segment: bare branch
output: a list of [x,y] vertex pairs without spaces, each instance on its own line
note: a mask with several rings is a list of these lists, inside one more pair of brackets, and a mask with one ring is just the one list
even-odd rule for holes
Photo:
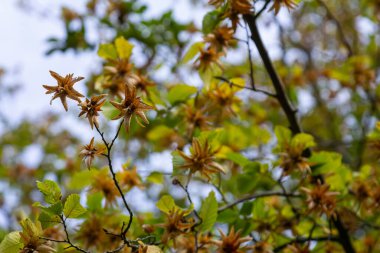
[[114,170],[112,165],[111,152],[112,147],[120,132],[122,124],[123,124],[124,120],[122,120],[119,125],[117,132],[114,137],[110,144],[106,141],[104,137],[104,132],[103,134],[95,124],[95,126],[97,131],[100,135],[107,149],[107,154],[105,155],[108,161],[108,163],[109,169],[113,179],[115,185],[121,197],[124,204],[124,205],[128,211],[130,217],[128,223],[126,227],[123,226],[121,233],[121,236],[125,243],[127,241],[125,236],[131,226],[133,218],[133,213],[126,200],[126,199],[116,178],[116,174]]
[[232,86],[236,87],[253,91],[265,94],[266,95],[271,97],[275,97],[276,99],[276,95],[264,90],[259,89],[252,87],[252,88],[250,87],[242,86],[238,84],[234,83],[230,81],[226,78],[221,76],[214,76],[214,78],[225,82]]
[[343,31],[343,28],[340,22],[339,21],[331,11],[324,1],[322,0],[317,0],[317,1],[325,10],[328,18],[334,22],[337,28],[338,34],[339,37],[346,49],[348,53],[348,57],[350,57],[353,55],[353,51],[349,42]]
[[301,195],[288,193],[280,192],[263,192],[265,193],[260,193],[248,195],[237,200],[225,206],[221,207],[218,209],[218,213],[222,212],[230,208],[246,201],[247,201],[259,198],[276,196],[293,197],[301,197]]
[[303,243],[313,241],[319,241],[317,242],[324,241],[331,241],[338,242],[339,240],[339,238],[338,237],[324,236],[320,236],[322,237],[306,238],[297,238],[286,243],[280,246],[276,247],[273,251],[274,252],[279,252],[284,249],[288,246],[293,244],[296,243]]

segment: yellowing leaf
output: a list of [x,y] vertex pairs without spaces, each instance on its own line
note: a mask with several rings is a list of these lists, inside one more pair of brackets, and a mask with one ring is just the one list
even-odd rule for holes
[[127,59],[131,56],[132,52],[134,46],[127,40],[123,37],[119,37],[115,40],[115,44],[116,48],[119,58],[123,59]]
[[172,88],[170,90],[168,94],[168,101],[173,105],[180,102],[185,101],[192,95],[196,93],[197,92],[197,88],[193,86],[185,85],[187,84],[178,84],[180,85],[176,85]]
[[152,246],[151,245],[147,246],[147,248],[146,253],[160,253],[164,252],[158,247],[156,246]]
[[73,194],[69,195],[65,203],[63,211],[65,217],[70,218],[76,218],[86,212],[86,210],[80,203],[80,196],[77,194]]
[[229,80],[232,83],[237,85],[230,88],[234,91],[238,91],[243,89],[244,86],[245,88],[246,83],[245,79],[241,78],[233,78]]
[[189,47],[188,51],[187,51],[182,59],[182,62],[183,64],[188,62],[194,58],[200,51],[204,46],[204,43],[202,42],[197,42],[195,43]]
[[19,253],[21,248],[23,248],[23,244],[20,239],[20,233],[17,231],[13,232],[12,232],[6,235],[0,244],[0,252],[3,253]]
[[157,208],[163,212],[169,214],[169,213],[173,208],[175,209],[177,207],[175,203],[173,198],[169,195],[165,195],[160,198],[160,199],[156,204]]
[[147,178],[146,180],[149,182],[156,184],[163,184],[164,180],[164,177],[162,173],[160,172],[155,171],[151,173],[150,174]]
[[104,59],[117,59],[117,52],[115,46],[112,44],[101,44],[99,47],[98,52],[97,52],[100,57]]

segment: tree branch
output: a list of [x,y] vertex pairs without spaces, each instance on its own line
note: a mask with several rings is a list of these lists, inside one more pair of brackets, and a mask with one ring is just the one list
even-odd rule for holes
[[261,193],[249,195],[241,198],[225,206],[221,207],[218,209],[218,213],[222,212],[240,203],[254,199],[266,197],[278,196],[291,197],[301,197],[301,195],[295,194],[286,193],[282,192],[263,192],[265,193]]
[[65,249],[72,248],[74,248],[79,251],[85,253],[89,253],[89,252],[81,248],[80,247],[73,244],[70,239],[69,236],[67,228],[66,222],[63,216],[63,215],[58,216],[60,217],[62,224],[64,228],[64,231],[66,236],[66,240],[64,242],[68,243],[69,245],[70,246]]
[[337,18],[334,15],[326,4],[323,0],[317,0],[317,1],[326,11],[327,17],[334,22],[337,28],[338,34],[338,35],[340,38],[348,53],[348,57],[350,57],[353,55],[353,51],[350,44],[349,44],[348,40],[345,35],[341,24]]
[[214,78],[225,82],[232,86],[236,87],[253,91],[265,94],[265,95],[276,98],[276,95],[264,90],[258,89],[256,87],[252,86],[253,87],[248,87],[237,84],[230,81],[226,78],[221,76],[214,76]]
[[[301,127],[296,116],[296,110],[293,109],[287,96],[285,92],[283,84],[276,72],[266,49],[261,38],[256,22],[256,18],[250,14],[243,15],[244,20],[248,23],[251,33],[251,39],[255,44],[263,61],[265,67],[270,77],[274,87],[276,91],[276,95],[279,102],[282,108],[285,113],[287,118],[290,125],[290,128],[293,134],[303,133]],[[355,250],[351,242],[349,234],[347,230],[343,225],[340,220],[338,214],[335,219],[333,216],[332,220],[339,233],[339,241],[346,253],[355,253]],[[308,158],[311,154],[311,150],[307,149],[303,154]],[[323,176],[318,176],[321,182],[324,182]]]
[[109,169],[113,179],[115,185],[121,197],[124,204],[124,205],[128,211],[130,217],[126,227],[124,229],[124,226],[122,227],[121,236],[124,242],[128,242],[127,241],[125,236],[131,226],[133,218],[133,213],[126,200],[126,199],[116,178],[116,174],[114,170],[112,165],[111,152],[113,145],[119,134],[121,129],[122,123],[123,125],[124,120],[122,120],[119,125],[117,132],[115,136],[110,143],[107,142],[104,137],[104,132],[103,134],[95,124],[95,126],[97,131],[100,135],[107,149],[107,154],[104,155],[107,157]]
[[273,84],[274,88],[276,92],[276,97],[282,108],[289,122],[291,130],[293,134],[301,133],[302,131],[297,119],[296,114],[297,110],[293,109],[292,105],[291,105],[289,100],[284,89],[284,86],[275,69],[264,45],[257,27],[255,17],[249,14],[245,14],[247,15],[243,15],[245,22],[247,22],[251,32],[251,39],[255,44],[263,61],[265,67],[268,73]]
[[287,246],[291,245],[295,243],[303,243],[311,241],[319,241],[317,242],[324,241],[332,241],[336,242],[340,239],[338,237],[322,236],[323,237],[305,238],[297,238],[286,243],[277,247],[272,251],[275,252],[279,252],[287,247]]

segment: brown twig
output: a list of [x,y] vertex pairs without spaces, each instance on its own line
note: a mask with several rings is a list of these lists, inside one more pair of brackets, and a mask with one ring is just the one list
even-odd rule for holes
[[221,76],[214,76],[214,78],[222,81],[227,83],[231,86],[232,86],[236,87],[253,91],[265,94],[266,95],[272,97],[276,97],[276,95],[264,90],[258,89],[254,87],[248,87],[237,84],[232,82],[226,78]]
[[[173,180],[176,180],[172,182],[176,185],[177,185],[184,190],[186,194],[190,204],[193,205],[193,202],[191,198],[190,194],[188,190],[188,182],[185,187],[182,184],[179,180],[175,179]],[[194,228],[202,224],[203,220],[198,213],[194,207],[193,212],[196,217],[197,217],[198,221],[193,227]],[[198,241],[198,231],[194,230],[195,248],[194,246],[195,253],[197,253],[199,248]]]
[[317,0],[317,1],[325,10],[328,18],[334,22],[337,28],[338,34],[339,37],[346,49],[348,53],[348,57],[350,57],[353,55],[353,51],[350,44],[349,44],[348,40],[345,35],[341,24],[337,18],[334,15],[326,4],[323,0]]
[[[287,96],[285,92],[283,84],[276,71],[274,67],[262,40],[256,23],[256,19],[253,15],[249,14],[243,15],[244,20],[248,23],[251,33],[251,39],[255,44],[263,61],[265,67],[270,77],[274,87],[276,91],[276,95],[279,102],[282,108],[285,113],[287,118],[290,125],[291,130],[294,135],[303,132],[296,116],[297,110],[293,109]],[[332,217],[333,222],[338,231],[339,235],[338,241],[344,249],[346,253],[355,253],[355,250],[352,244],[349,234],[347,230],[343,225],[338,214],[336,217]],[[311,154],[311,150],[307,149],[303,154],[308,158]],[[318,178],[322,182],[324,182],[323,176],[319,175]]]
[[322,237],[306,238],[297,238],[277,247],[272,251],[275,252],[279,252],[284,249],[288,246],[293,244],[296,243],[303,243],[311,241],[319,241],[317,242],[326,241],[331,241],[338,242],[339,240],[339,238],[338,237],[320,236]]
[[230,208],[243,202],[255,199],[266,197],[278,196],[291,197],[301,197],[301,195],[288,193],[280,192],[262,192],[264,193],[259,193],[248,195],[237,200],[225,206],[221,207],[218,209],[218,213],[222,212]]
[[124,121],[123,119],[120,123],[116,134],[110,143],[107,142],[104,136],[104,133],[99,130],[99,128],[95,125],[97,131],[101,137],[103,142],[105,145],[107,150],[107,154],[103,155],[107,158],[108,162],[109,169],[113,179],[115,185],[121,197],[124,204],[124,205],[128,211],[130,217],[126,227],[124,229],[124,224],[122,229],[121,234],[122,239],[126,242],[128,241],[125,236],[131,226],[133,218],[133,213],[126,200],[126,199],[116,178],[116,174],[113,168],[112,163],[111,152],[113,145],[119,134]]

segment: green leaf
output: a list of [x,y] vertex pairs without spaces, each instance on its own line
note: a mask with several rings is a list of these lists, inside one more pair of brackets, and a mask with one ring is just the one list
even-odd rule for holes
[[12,232],[6,235],[3,240],[0,244],[0,252],[3,253],[19,253],[21,248],[23,248],[23,244],[21,241],[20,233],[17,231],[13,232]]
[[253,205],[252,214],[254,219],[261,219],[266,217],[265,207],[265,203],[264,199],[260,198],[253,200]]
[[210,33],[213,31],[220,21],[219,16],[220,16],[220,12],[216,10],[214,10],[209,12],[203,17],[202,24],[202,31],[205,35]]
[[188,62],[194,58],[200,51],[204,46],[204,43],[202,42],[197,42],[195,43],[189,47],[188,51],[185,54],[182,59],[182,63],[184,64]]
[[311,135],[303,133],[299,133],[292,138],[291,143],[290,145],[293,147],[302,146],[304,149],[315,146],[316,145],[314,141],[314,137]]
[[158,125],[148,132],[147,136],[148,138],[148,140],[155,142],[169,136],[174,133],[174,131],[173,129],[168,127],[165,125]]
[[61,220],[58,215],[52,215],[43,211],[42,211],[38,218],[41,224],[43,229],[47,229],[45,228],[53,226],[61,222]]
[[180,166],[182,166],[185,162],[185,161],[182,156],[179,155],[179,151],[176,150],[171,153],[172,155],[173,172],[174,175],[176,175],[180,173],[181,171],[179,170]]
[[162,173],[161,172],[153,171],[147,178],[146,180],[151,183],[158,184],[163,184],[164,180],[164,177]]
[[230,209],[228,209],[218,214],[217,219],[218,222],[222,223],[233,224],[239,216],[239,214],[236,210]]
[[156,207],[163,212],[167,214],[168,214],[174,209],[178,208],[175,203],[173,198],[169,195],[165,195],[160,198],[160,200],[156,203]]
[[49,180],[46,180],[42,182],[41,181],[37,181],[37,186],[40,192],[44,195],[44,199],[47,203],[51,204],[55,204],[56,202],[60,201],[62,196],[61,191],[57,183],[53,181]]
[[63,211],[66,218],[76,218],[86,212],[86,210],[80,203],[80,196],[77,194],[70,194],[67,199],[65,203]]
[[115,117],[119,114],[119,111],[108,101],[106,101],[104,105],[102,107],[102,112],[105,117],[109,120],[113,119]]
[[102,210],[102,206],[103,194],[100,192],[95,192],[97,193],[89,194],[87,196],[87,200],[86,205],[87,203],[87,208],[88,210],[93,212],[100,211]]
[[41,208],[44,212],[54,215],[60,215],[62,213],[63,209],[62,202],[59,201],[54,204],[51,205],[47,207],[42,205],[40,202],[35,202],[33,205],[33,206]]
[[197,88],[193,86],[191,86],[184,84],[178,84],[180,85],[176,85],[172,88],[170,90],[168,94],[168,100],[172,105],[176,104],[180,102],[186,101],[189,97],[197,92]]
[[200,217],[202,218],[202,222],[199,228],[201,232],[202,231],[209,231],[214,225],[217,219],[218,211],[218,203],[215,197],[215,192],[211,191],[208,196],[203,202],[200,211]]
[[250,163],[251,161],[246,158],[246,157],[239,153],[233,152],[229,152],[231,153],[227,153],[226,157],[230,160],[239,165],[242,167],[243,167]]
[[116,48],[119,58],[123,59],[127,59],[131,56],[132,52],[134,46],[127,40],[123,37],[119,37],[115,40],[115,44]]
[[313,175],[324,174],[329,173],[333,171],[337,168],[341,166],[341,163],[342,155],[338,153],[332,152],[323,151],[321,152],[313,152],[312,156],[309,159],[309,163],[313,164],[312,169]]
[[91,184],[93,176],[96,172],[96,170],[82,170],[84,171],[77,172],[72,176],[70,181],[68,183],[67,187],[72,190],[81,190],[85,187]]
[[20,221],[20,224],[23,230],[22,232],[27,235],[32,236],[38,236],[42,233],[41,228],[39,225],[39,223],[33,223],[29,218],[23,219],[25,220]]
[[244,216],[248,216],[252,214],[253,204],[251,201],[249,202],[244,202],[244,203],[241,208],[240,210],[240,214]]
[[97,52],[100,57],[104,59],[117,59],[117,52],[115,46],[112,44],[100,44],[98,51],[99,52]]
[[277,138],[278,146],[279,147],[284,147],[284,145],[290,142],[292,134],[291,135],[291,130],[285,127],[281,126],[276,126],[274,131]]

